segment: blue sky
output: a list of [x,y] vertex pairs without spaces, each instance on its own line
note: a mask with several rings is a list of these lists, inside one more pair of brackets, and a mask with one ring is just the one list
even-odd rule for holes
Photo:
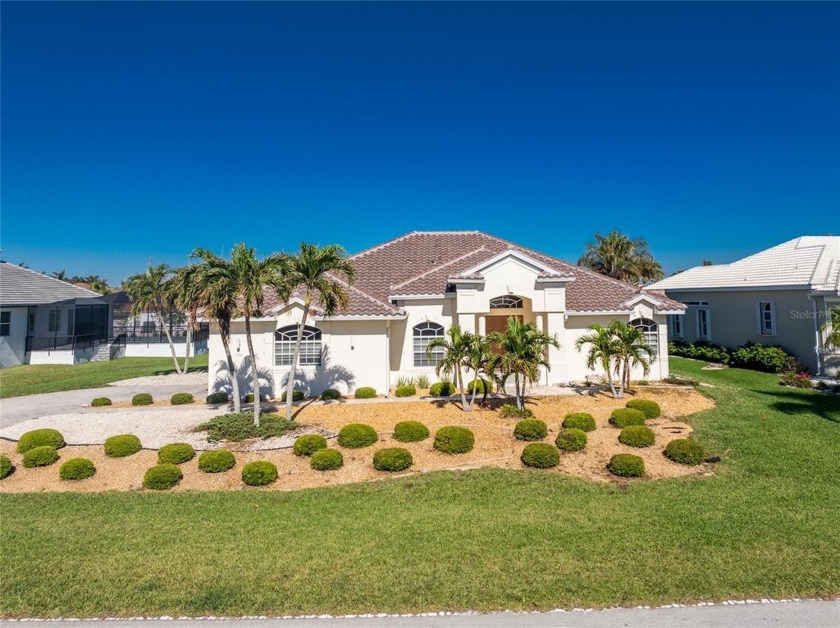
[[299,240],[342,244],[352,252],[415,229],[481,229],[575,262],[592,233],[617,228],[646,239],[669,272],[707,259],[722,263],[802,234],[840,233],[840,3],[537,3],[533,4],[39,3],[2,3],[2,257],[40,270],[101,275],[116,283],[151,260],[182,264],[195,245],[223,252],[242,239],[263,253],[296,247]]

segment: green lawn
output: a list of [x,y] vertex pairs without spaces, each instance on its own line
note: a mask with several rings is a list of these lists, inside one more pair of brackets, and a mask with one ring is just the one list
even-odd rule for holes
[[709,599],[814,597],[840,594],[840,399],[780,387],[775,376],[736,370],[701,372],[699,363],[674,359],[674,371],[702,380],[719,407],[691,417],[699,439],[724,458],[710,478],[604,485],[539,471],[481,470],[461,473],[443,472],[397,480],[296,492],[42,494],[0,495],[0,606],[5,616],[206,615],[402,612],[448,609],[547,609],[558,607],[652,604]]
[[[0,369],[0,398],[61,391],[100,387],[112,382],[136,377],[174,373],[174,364],[172,358],[132,358],[119,358],[108,362],[91,362],[75,365],[29,365]],[[206,370],[208,362],[207,354],[190,359],[190,370]]]

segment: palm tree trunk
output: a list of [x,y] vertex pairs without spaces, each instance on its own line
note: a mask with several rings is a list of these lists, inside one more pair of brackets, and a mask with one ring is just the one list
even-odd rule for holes
[[615,384],[613,379],[611,366],[607,360],[604,363],[605,372],[606,372],[612,396],[614,399],[619,398],[616,391]]
[[192,327],[188,325],[185,339],[186,341],[185,358],[183,370],[183,374],[187,374],[189,365],[191,345],[192,331]]
[[164,331],[168,342],[175,366],[176,373],[180,375],[183,373],[179,364],[175,348],[167,325],[164,324],[163,319],[158,309],[156,307],[155,313],[158,323]]
[[257,365],[252,341],[250,323],[250,316],[246,315],[245,320],[246,337],[251,363],[252,381],[252,385],[254,400],[254,425],[260,426],[260,392]]
[[523,409],[524,405],[520,396],[520,387],[519,372],[514,372],[515,380],[515,399],[516,405],[519,410]]
[[621,399],[623,398],[625,386],[625,377],[626,361],[621,360],[618,363],[619,367],[619,371],[617,374],[619,379],[619,383],[618,396],[615,398]]
[[286,389],[286,420],[292,420],[292,408],[296,369],[299,358],[302,341],[302,334],[305,327],[308,316],[311,300],[311,295],[307,294],[302,316],[295,343],[295,347],[290,367]]
[[467,404],[462,372],[459,365],[456,370],[456,377],[459,387],[462,404],[462,410],[467,412]]
[[232,395],[234,407],[234,412],[238,414],[241,412],[241,397],[239,389],[238,378],[230,349],[229,340],[229,336],[222,334],[221,337],[228,365],[231,381]]
[[[472,390],[470,402],[467,411],[472,412],[475,401],[476,395],[477,384],[473,386],[473,390]],[[474,379],[477,383],[478,380],[477,375]]]

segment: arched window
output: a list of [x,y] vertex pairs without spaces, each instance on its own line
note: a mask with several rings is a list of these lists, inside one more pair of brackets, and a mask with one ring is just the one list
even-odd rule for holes
[[658,355],[658,327],[655,321],[644,318],[641,318],[630,321],[629,325],[638,328],[643,332],[645,341],[649,345],[652,350],[654,357]]
[[[321,331],[315,327],[305,326],[302,331],[301,346],[299,361],[300,366],[316,366],[321,365],[321,354],[322,350]],[[291,325],[278,329],[275,333],[275,366],[291,366],[293,359],[298,330],[298,325]]]
[[413,327],[413,341],[414,367],[424,367],[435,366],[442,360],[444,353],[443,348],[439,347],[434,349],[430,360],[426,353],[429,343],[434,339],[444,337],[444,329],[442,325],[431,322],[423,322]]
[[507,309],[518,309],[523,308],[523,298],[515,296],[506,295],[497,297],[490,300],[490,309],[498,309],[502,308]]

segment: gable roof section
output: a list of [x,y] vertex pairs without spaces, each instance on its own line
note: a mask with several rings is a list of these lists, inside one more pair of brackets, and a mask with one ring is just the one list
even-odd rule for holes
[[840,236],[802,236],[728,264],[695,267],[655,283],[649,288],[657,290],[731,289],[746,288],[800,288],[823,291],[840,291]]
[[16,306],[30,306],[55,303],[66,300],[97,298],[102,297],[98,293],[82,288],[61,280],[15,265],[0,261],[0,305],[7,307]]

